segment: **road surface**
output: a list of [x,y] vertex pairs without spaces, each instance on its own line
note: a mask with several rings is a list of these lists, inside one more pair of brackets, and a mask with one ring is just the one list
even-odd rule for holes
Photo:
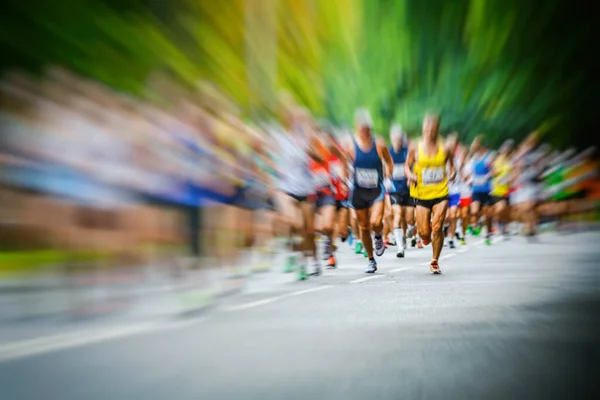
[[569,235],[544,234],[539,243],[529,244],[520,236],[486,246],[478,238],[470,238],[470,245],[453,250],[444,249],[445,258],[440,261],[443,274],[435,277],[428,272],[430,249],[409,249],[405,259],[396,259],[391,248],[379,261],[380,270],[373,276],[361,273],[367,262],[341,245],[340,268],[304,282],[296,282],[292,275],[274,271],[251,278],[242,293],[224,299],[203,315],[182,319],[98,325],[91,329],[0,343],[0,399],[7,399],[466,399],[559,399],[600,398],[599,380],[600,296],[599,233],[588,232]]

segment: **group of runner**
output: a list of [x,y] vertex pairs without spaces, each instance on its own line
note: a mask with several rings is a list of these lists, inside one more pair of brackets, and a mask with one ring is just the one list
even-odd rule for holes
[[[440,135],[440,116],[427,114],[423,120],[422,137],[411,142],[400,126],[394,124],[390,133],[390,146],[373,132],[369,111],[359,110],[356,115],[356,132],[352,135],[337,135],[312,123],[297,124],[288,139],[295,144],[289,147],[297,152],[297,158],[287,153],[280,174],[279,196],[284,213],[295,207],[301,211],[301,239],[291,247],[296,251],[289,259],[285,271],[298,270],[300,279],[321,273],[316,234],[320,233],[323,239],[323,255],[328,268],[336,268],[336,241],[349,242],[356,254],[362,254],[369,260],[365,273],[377,272],[376,256],[381,257],[389,246],[396,246],[397,258],[404,258],[409,238],[413,247],[432,246],[431,273],[441,273],[439,262],[443,247],[456,248],[458,239],[465,246],[468,234],[478,236],[485,230],[485,243],[491,245],[494,232],[508,237],[510,222],[520,225],[524,234],[532,239],[536,236],[541,195],[539,181],[544,171],[550,168],[549,147],[539,144],[539,134],[533,133],[518,147],[509,139],[496,151],[486,147],[483,136],[476,137],[469,147],[459,141],[457,132],[451,133],[444,140]],[[308,274],[306,265],[313,265]]]

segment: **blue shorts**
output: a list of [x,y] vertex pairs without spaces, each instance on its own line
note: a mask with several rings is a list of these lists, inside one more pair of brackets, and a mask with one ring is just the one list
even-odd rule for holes
[[450,194],[449,197],[449,204],[448,206],[449,208],[454,207],[458,207],[460,203],[460,193],[458,194]]

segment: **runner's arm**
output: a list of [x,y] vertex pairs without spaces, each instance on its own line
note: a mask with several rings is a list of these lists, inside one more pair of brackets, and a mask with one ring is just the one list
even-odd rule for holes
[[382,140],[377,140],[377,144],[378,152],[380,156],[384,162],[384,178],[390,178],[391,180],[393,168],[393,161],[389,152],[388,148]]
[[448,148],[446,151],[447,162],[449,163],[450,167],[450,172],[449,179],[450,181],[454,181],[456,177],[456,169],[454,164],[454,160],[452,155],[452,151]]
[[406,176],[408,180],[408,184],[417,183],[418,177],[413,173],[412,169],[415,162],[415,148],[413,144],[410,144],[409,149],[407,154],[407,158],[405,164],[405,176]]

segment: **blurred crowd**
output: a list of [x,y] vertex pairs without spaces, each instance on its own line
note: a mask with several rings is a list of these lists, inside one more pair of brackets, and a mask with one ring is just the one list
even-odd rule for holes
[[[191,251],[198,255],[201,226],[199,209],[228,204],[240,208],[256,208],[263,205],[269,189],[267,177],[273,174],[273,161],[264,134],[242,122],[234,105],[210,85],[201,83],[196,94],[172,100],[168,92],[158,94],[164,102],[146,101],[122,95],[99,83],[91,81],[59,68],[51,68],[41,77],[15,72],[4,74],[1,84],[1,107],[2,133],[0,139],[2,178],[2,239],[0,245],[4,251],[29,251],[49,248],[107,253],[128,263],[143,262],[140,250],[149,246],[174,249],[181,253],[189,253],[190,237],[193,243]],[[210,225],[210,215],[203,222]],[[222,221],[213,225],[226,226]]]
[[[240,249],[261,247],[268,249],[280,223],[294,224],[284,210],[277,210],[274,200],[281,156],[285,157],[281,144],[287,130],[297,130],[300,126],[318,130],[318,123],[304,110],[298,111],[289,99],[282,97],[281,126],[273,122],[254,125],[244,122],[237,107],[212,85],[203,82],[194,93],[181,96],[166,92],[157,94],[162,102],[129,97],[60,68],[49,68],[42,77],[15,71],[4,74],[0,85],[2,130],[0,138],[2,202],[0,251],[7,252],[55,249],[103,254],[116,263],[145,263],[157,258],[170,259],[174,253],[211,257],[213,264],[232,264]],[[550,220],[561,220],[565,215],[597,211],[599,192],[594,148],[578,153],[573,148],[563,151],[539,144],[538,136],[531,136],[515,150],[516,177],[524,182],[537,182],[535,198],[541,216]]]

